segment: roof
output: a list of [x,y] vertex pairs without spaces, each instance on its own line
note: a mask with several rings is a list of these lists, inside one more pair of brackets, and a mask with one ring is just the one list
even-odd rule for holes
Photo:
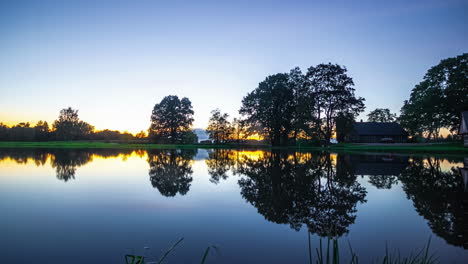
[[468,111],[464,111],[466,112],[462,112],[462,115],[461,122],[459,130],[459,134],[468,134]]
[[354,129],[357,134],[362,136],[363,135],[369,135],[390,136],[406,136],[407,132],[402,128],[400,124],[392,122],[393,123],[375,122],[356,122],[354,126]]

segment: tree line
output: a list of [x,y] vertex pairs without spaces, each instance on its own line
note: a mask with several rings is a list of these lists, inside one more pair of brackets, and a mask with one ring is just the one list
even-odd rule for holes
[[78,110],[69,107],[61,110],[57,119],[49,126],[48,121],[39,121],[34,126],[27,122],[22,122],[10,127],[0,122],[0,141],[52,141],[56,140],[60,141],[83,140],[105,140],[126,141],[145,138],[146,134],[142,131],[135,136],[127,132],[122,133],[119,131],[107,130],[95,131],[94,127],[88,123],[79,119]]
[[[213,110],[206,129],[212,142],[218,144],[243,142],[254,135],[272,145],[319,144],[328,144],[331,138],[336,136],[339,141],[343,141],[345,135],[351,131],[357,117],[365,110],[364,99],[356,95],[353,80],[348,74],[345,66],[329,63],[309,67],[304,74],[298,66],[287,73],[279,73],[268,76],[243,98],[238,117],[230,121],[230,116],[219,109]],[[446,128],[455,133],[460,123],[460,112],[468,110],[468,52],[457,57],[445,59],[428,71],[421,82],[413,88],[409,100],[405,101],[399,117],[386,108],[378,108],[368,113],[368,122],[398,122],[415,138],[438,138],[441,128]],[[146,139],[151,142],[165,144],[190,144],[199,142],[197,136],[193,131],[194,112],[191,101],[187,97],[180,98],[174,95],[170,95],[163,98],[161,102],[155,104],[151,114],[148,135],[143,131],[134,136],[128,133],[108,130],[94,131],[94,127],[78,118],[78,110],[70,108],[63,109],[50,128],[47,122],[41,121],[32,128],[29,123],[20,123],[12,127],[8,127],[0,123],[0,140],[27,140],[31,141],[60,140],[121,140]]]

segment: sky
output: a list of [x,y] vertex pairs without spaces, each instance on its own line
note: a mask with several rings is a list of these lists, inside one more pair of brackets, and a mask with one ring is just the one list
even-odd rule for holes
[[426,71],[444,59],[468,52],[468,0],[416,1],[399,0],[395,1],[310,1],[251,1],[242,0],[230,1],[168,1],[47,1],[0,1],[0,122],[11,125],[21,121],[36,122],[41,119],[53,123],[61,109],[70,106],[79,110],[79,118],[99,128],[133,132],[148,129],[152,109],[164,96],[173,95],[190,98],[195,112],[194,128],[206,128],[211,110],[218,108],[237,118],[242,98],[269,75],[284,72],[298,66],[305,72],[308,67],[329,62],[344,65],[355,82],[356,95],[366,98],[366,111],[358,118],[365,119],[368,112],[376,108],[388,108],[397,114],[413,87],[421,81]]

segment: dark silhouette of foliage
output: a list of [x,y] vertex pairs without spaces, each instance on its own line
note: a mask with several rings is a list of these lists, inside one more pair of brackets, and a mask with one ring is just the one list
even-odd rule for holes
[[49,126],[47,122],[45,121],[39,121],[35,126],[34,128],[35,132],[35,140],[38,141],[46,141],[50,139],[51,138]]
[[413,88],[409,99],[404,102],[399,119],[400,123],[414,136],[433,138],[437,138],[441,128],[448,128],[453,132],[457,130],[461,121],[460,112],[468,110],[468,52],[459,56],[442,60],[439,64],[429,69],[422,81]]
[[415,157],[411,163],[404,171],[399,178],[403,184],[403,188],[407,195],[413,202],[414,206],[419,214],[428,220],[428,224],[434,233],[441,237],[450,244],[468,249],[468,222],[466,217],[468,213],[468,192],[465,191],[465,184],[458,168],[454,167],[451,170],[445,171],[441,168],[441,160],[437,158],[427,158]]
[[51,160],[51,164],[54,169],[55,167],[57,179],[62,180],[66,182],[72,179],[75,179],[75,175],[77,167],[83,166],[92,160],[92,152],[85,150],[55,150]]
[[193,172],[191,163],[192,159],[196,154],[196,150],[155,150],[153,151],[148,151],[148,162],[150,167],[149,172],[150,180],[153,187],[158,189],[161,194],[168,197],[173,197],[178,193],[184,196],[189,190],[192,179],[191,175]]
[[94,127],[85,122],[80,120],[78,116],[78,110],[75,110],[70,107],[61,110],[58,119],[54,121],[53,126],[55,132],[55,136],[57,140],[68,140],[87,139],[93,133]]
[[241,108],[239,113],[246,117],[245,121],[249,128],[262,135],[264,135],[270,140],[272,145],[287,144],[287,139],[293,128],[293,112],[295,111],[294,100],[294,93],[292,87],[289,82],[289,75],[284,73],[281,73],[269,76],[265,80],[260,83],[256,89],[243,98]]
[[258,159],[240,158],[236,173],[242,175],[239,181],[242,196],[256,208],[260,214],[264,215],[267,220],[277,223],[290,225],[293,229],[298,230],[305,224],[310,232],[323,236],[340,236],[348,232],[347,227],[356,221],[356,204],[365,201],[366,190],[357,183],[354,175],[348,171],[346,166],[334,167],[330,155],[312,155],[308,153],[291,153],[275,151],[265,153],[264,157]]
[[310,95],[314,99],[313,104],[314,109],[317,115],[315,119],[314,129],[316,130],[318,135],[328,143],[332,136],[335,129],[336,121],[339,114],[355,117],[364,110],[364,99],[360,97],[356,97],[354,93],[355,92],[353,79],[347,75],[347,69],[339,65],[330,63],[328,64],[320,64],[314,67],[309,68],[306,75],[306,84],[308,87]]
[[397,117],[395,113],[391,113],[389,109],[387,108],[376,108],[367,115],[368,117],[368,122],[395,122],[397,119]]
[[355,116],[352,114],[339,112],[336,118],[336,133],[337,141],[340,142],[344,142],[345,140],[346,135],[348,135],[353,130],[355,121]]
[[194,131],[193,130],[189,130],[184,133],[182,141],[183,144],[193,144],[198,143],[198,137]]
[[210,182],[218,184],[222,178],[224,180],[228,178],[227,172],[231,169],[233,169],[236,162],[236,156],[238,153],[238,151],[229,150],[225,149],[216,149],[209,152],[209,158],[205,160],[205,162],[208,168],[208,172],[211,177]]
[[176,96],[166,96],[160,103],[155,105],[151,117],[151,124],[149,130],[149,138],[153,141],[159,143],[179,143],[183,141],[185,135],[189,130],[192,125],[194,112],[192,108],[192,105],[189,99],[185,97],[180,99]]
[[227,113],[221,113],[219,109],[215,109],[210,113],[212,114],[209,120],[208,126],[206,131],[209,135],[209,138],[215,142],[213,143],[224,143],[228,142],[235,132],[231,124],[228,120],[229,116]]

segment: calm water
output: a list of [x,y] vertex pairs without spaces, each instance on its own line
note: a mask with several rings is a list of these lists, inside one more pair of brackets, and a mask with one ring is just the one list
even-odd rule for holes
[[309,263],[307,229],[312,233],[312,246],[317,248],[320,237],[338,236],[343,260],[349,256],[348,241],[364,264],[385,254],[385,245],[404,254],[419,251],[431,236],[431,248],[444,263],[468,263],[468,191],[462,175],[465,166],[463,157],[452,158],[388,155],[350,155],[346,154],[217,150],[168,150],[162,151],[92,150],[14,150],[0,149],[0,263],[124,263],[124,254],[144,254],[155,260],[180,237],[186,238],[168,257],[168,263],[199,263],[207,246],[216,245],[219,251],[209,255],[208,263]]

